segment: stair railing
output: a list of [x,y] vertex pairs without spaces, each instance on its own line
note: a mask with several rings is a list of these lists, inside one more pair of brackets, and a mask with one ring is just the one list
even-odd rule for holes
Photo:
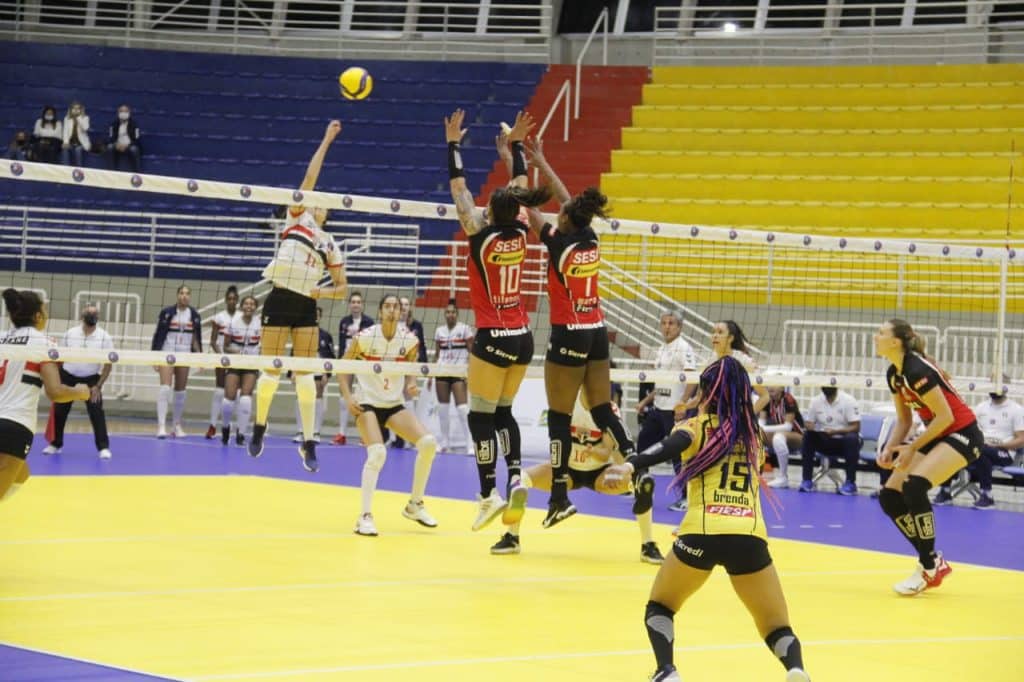
[[576,61],[575,83],[576,87],[575,92],[574,115],[574,119],[578,119],[580,115],[581,71],[583,60],[599,27],[603,24],[604,28],[603,35],[603,52],[602,65],[607,67],[608,59],[608,33],[609,11],[606,6],[600,14],[595,23]]
[[[563,134],[563,141],[567,142],[569,139],[570,117],[570,103],[572,83],[568,78],[563,83],[557,94],[555,99],[535,136],[538,140],[542,140],[547,128],[551,121],[560,104],[564,101]],[[538,169],[534,166],[534,184],[538,184],[539,173]]]

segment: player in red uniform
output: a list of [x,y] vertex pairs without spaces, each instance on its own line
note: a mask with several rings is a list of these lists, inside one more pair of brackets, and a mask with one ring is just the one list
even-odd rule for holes
[[[627,457],[634,453],[635,446],[611,407],[609,340],[600,303],[599,288],[600,253],[598,238],[590,224],[595,217],[606,217],[607,198],[597,188],[589,188],[575,197],[571,196],[544,157],[541,141],[532,141],[529,149],[532,161],[540,170],[561,206],[555,227],[546,222],[541,212],[533,207],[527,209],[530,226],[549,251],[548,290],[552,330],[545,362],[545,383],[548,406],[548,427],[553,475],[548,513],[541,525],[548,528],[576,513],[568,497],[569,461],[572,446],[571,417],[577,396],[582,388],[594,422],[600,430],[612,436],[620,452]],[[523,151],[513,144],[512,160]],[[509,495],[523,495],[525,491],[514,490]]]
[[[521,206],[540,206],[550,198],[550,191],[526,189],[525,156],[514,169],[512,183],[491,193],[486,211],[477,210],[465,180],[460,148],[465,113],[461,108],[445,119],[450,185],[461,225],[469,237],[470,255],[468,267],[470,298],[477,329],[468,366],[468,386],[471,397],[468,421],[476,455],[480,484],[478,513],[472,528],[479,531],[508,506],[496,489],[496,456],[499,437],[506,455],[510,488],[520,473],[520,432],[512,413],[512,404],[533,354],[534,344],[528,316],[520,294],[520,284],[526,262],[528,227],[517,219]],[[520,111],[508,137],[520,146],[535,123],[528,114]]]
[[[887,381],[896,407],[897,421],[877,462],[880,467],[895,469],[879,495],[879,505],[918,552],[919,563],[910,577],[894,585],[894,590],[909,597],[930,588],[938,587],[952,569],[940,553],[935,552],[935,531],[933,511],[927,492],[979,457],[984,438],[973,413],[950,384],[948,375],[925,354],[925,341],[905,320],[893,319],[883,323],[875,337],[876,353],[891,362],[887,372]],[[903,443],[912,426],[912,409],[928,427],[908,444]]]

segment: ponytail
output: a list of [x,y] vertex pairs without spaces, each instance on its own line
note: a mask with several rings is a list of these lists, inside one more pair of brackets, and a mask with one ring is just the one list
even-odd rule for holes
[[35,292],[27,290],[19,291],[12,288],[8,288],[3,291],[2,296],[10,318],[15,327],[27,327],[34,326],[36,315],[42,310],[43,302],[40,296]]
[[[938,363],[933,358],[926,353],[927,343],[925,338],[914,331],[910,323],[902,319],[894,318],[888,321],[892,329],[892,335],[901,341],[905,352],[913,352],[925,358],[929,363],[938,367]],[[952,377],[946,371],[940,368],[939,370],[945,380],[949,381]]]
[[552,195],[551,190],[546,187],[530,189],[518,187],[503,187],[495,190],[491,195],[489,202],[490,214],[492,223],[496,225],[510,224],[516,222],[519,211],[521,206],[530,207],[536,207],[541,206],[551,199]]
[[609,213],[605,208],[609,199],[595,187],[588,187],[583,193],[572,198],[564,210],[570,222],[578,229],[584,229],[590,225],[594,217],[607,218]]

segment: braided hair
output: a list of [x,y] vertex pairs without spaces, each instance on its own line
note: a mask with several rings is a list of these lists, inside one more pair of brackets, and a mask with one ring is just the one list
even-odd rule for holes
[[762,438],[753,409],[751,398],[752,387],[747,372],[739,361],[727,355],[710,364],[702,373],[699,381],[703,399],[701,405],[703,412],[717,415],[718,424],[696,456],[687,462],[673,481],[671,486],[683,490],[688,481],[704,472],[739,446],[743,449],[752,472],[756,474],[759,467],[759,455],[762,449]]

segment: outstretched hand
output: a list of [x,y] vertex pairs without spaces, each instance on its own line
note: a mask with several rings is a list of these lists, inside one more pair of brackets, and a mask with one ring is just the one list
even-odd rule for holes
[[531,162],[539,164],[546,161],[543,151],[543,139],[532,137],[526,140],[525,147]]
[[516,116],[515,121],[508,135],[509,142],[521,142],[526,139],[527,135],[535,128],[536,124],[531,114],[524,111],[519,111]]
[[328,124],[323,139],[329,143],[333,141],[342,130],[342,123],[338,120],[331,120]]
[[501,131],[495,138],[495,144],[499,157],[503,159],[511,156],[511,152],[509,148],[509,139],[507,133]]
[[462,127],[465,116],[464,110],[460,109],[456,109],[451,116],[444,119],[446,136],[446,141],[450,143],[459,143],[467,131]]

